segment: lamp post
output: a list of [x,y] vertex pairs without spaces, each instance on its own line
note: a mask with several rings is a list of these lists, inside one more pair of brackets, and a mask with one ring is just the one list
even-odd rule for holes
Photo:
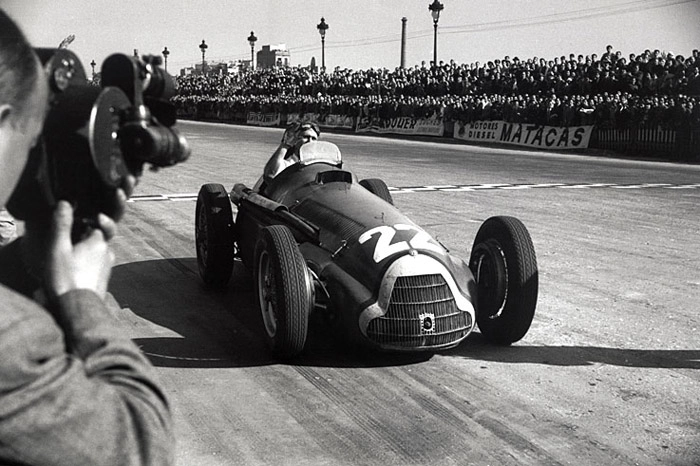
[[444,9],[444,5],[438,0],[434,0],[428,7],[429,10],[433,19],[434,27],[434,47],[433,60],[434,66],[437,66],[437,35],[438,23],[440,15],[440,12]]
[[162,52],[162,54],[164,58],[164,65],[165,71],[167,74],[168,56],[170,53],[167,47],[167,45]]
[[206,65],[205,56],[206,50],[208,46],[205,42],[204,38],[199,46],[202,54],[202,73],[204,73]]
[[92,68],[92,80],[94,83],[95,79],[95,67],[97,63],[96,63],[94,59],[90,62],[90,64]]
[[251,47],[251,70],[255,70],[254,63],[254,50],[255,42],[259,39],[255,36],[253,31],[251,31],[250,35],[247,39]]
[[322,45],[322,64],[321,68],[322,72],[325,72],[325,36],[326,32],[329,27],[324,18],[322,17],[320,22],[317,26],[317,28],[321,37]]

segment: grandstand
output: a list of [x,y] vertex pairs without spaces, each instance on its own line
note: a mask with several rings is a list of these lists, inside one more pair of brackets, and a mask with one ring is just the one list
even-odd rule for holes
[[452,136],[455,123],[464,124],[483,121],[493,121],[559,127],[594,126],[591,147],[659,154],[668,157],[694,161],[700,158],[700,52],[696,49],[686,55],[647,50],[624,57],[609,46],[600,57],[570,54],[549,59],[535,57],[524,59],[508,56],[483,63],[458,64],[452,61],[428,67],[424,65],[407,68],[354,70],[338,68],[329,73],[315,73],[305,67],[279,67],[256,70],[234,75],[192,75],[178,78],[178,94],[174,99],[181,117],[246,123],[249,113],[274,113],[282,115],[315,115],[323,118],[327,115],[386,121],[393,118],[438,119],[444,124],[446,136]]

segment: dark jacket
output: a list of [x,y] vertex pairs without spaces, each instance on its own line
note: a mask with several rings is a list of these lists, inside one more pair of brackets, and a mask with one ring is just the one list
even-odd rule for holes
[[[0,464],[61,465],[172,465],[174,452],[170,411],[166,399],[154,377],[154,369],[136,346],[120,329],[114,314],[120,310],[110,294],[105,301],[92,291],[74,290],[59,297],[50,310],[3,284],[0,288]],[[16,242],[2,248],[0,256],[0,271],[18,271],[17,264],[7,264],[13,254],[6,254]]]

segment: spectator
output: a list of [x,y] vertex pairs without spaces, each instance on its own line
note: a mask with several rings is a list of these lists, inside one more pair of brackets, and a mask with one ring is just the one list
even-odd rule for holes
[[[194,76],[179,78],[183,83],[180,94],[173,100],[182,108],[197,109],[200,117],[213,118],[234,114],[243,116],[247,111],[279,111],[283,108],[296,113],[323,113],[343,108],[355,115],[425,117],[436,114],[446,114],[451,118],[481,118],[501,115],[531,123],[546,121],[547,106],[553,94],[558,98],[562,109],[572,106],[572,112],[567,111],[566,121],[587,120],[592,113],[588,106],[582,112],[576,107],[585,101],[587,105],[599,103],[605,107],[595,111],[600,124],[610,125],[612,120],[630,123],[629,114],[646,113],[647,97],[659,95],[678,96],[684,101],[695,102],[700,95],[698,77],[700,59],[697,49],[687,58],[657,50],[628,55],[629,61],[609,44],[599,60],[595,53],[589,56],[569,54],[549,60],[539,57],[522,60],[508,56],[484,63],[457,64],[453,61],[436,65],[391,70],[383,69],[356,70],[338,69],[332,73],[314,74],[304,68],[287,67],[254,71],[232,78]],[[522,96],[526,99],[507,100],[503,96]],[[564,111],[554,112],[563,124]],[[334,98],[332,107],[327,106],[328,98]],[[625,112],[618,119],[617,112]],[[606,99],[594,98],[607,95]]]

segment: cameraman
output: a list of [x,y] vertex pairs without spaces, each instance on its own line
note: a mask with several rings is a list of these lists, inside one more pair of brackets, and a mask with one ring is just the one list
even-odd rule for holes
[[[109,303],[115,303],[106,291],[114,256],[106,242],[115,234],[115,221],[101,214],[97,222],[101,226],[75,245],[71,241],[73,210],[67,202],[62,201],[56,206],[50,232],[38,234],[39,238],[47,237],[45,255],[39,259],[43,264],[41,286],[31,287],[17,277],[25,267],[21,258],[35,251],[32,225],[26,225],[27,235],[0,249],[0,463],[42,465],[84,465],[171,464],[174,456],[170,411],[165,397],[154,377],[153,368],[131,340],[122,334]],[[4,206],[20,178],[30,150],[40,137],[48,103],[48,80],[35,53],[13,21],[0,8],[0,207]],[[126,193],[118,189],[118,203],[126,203]],[[127,193],[134,186],[128,182]]]

